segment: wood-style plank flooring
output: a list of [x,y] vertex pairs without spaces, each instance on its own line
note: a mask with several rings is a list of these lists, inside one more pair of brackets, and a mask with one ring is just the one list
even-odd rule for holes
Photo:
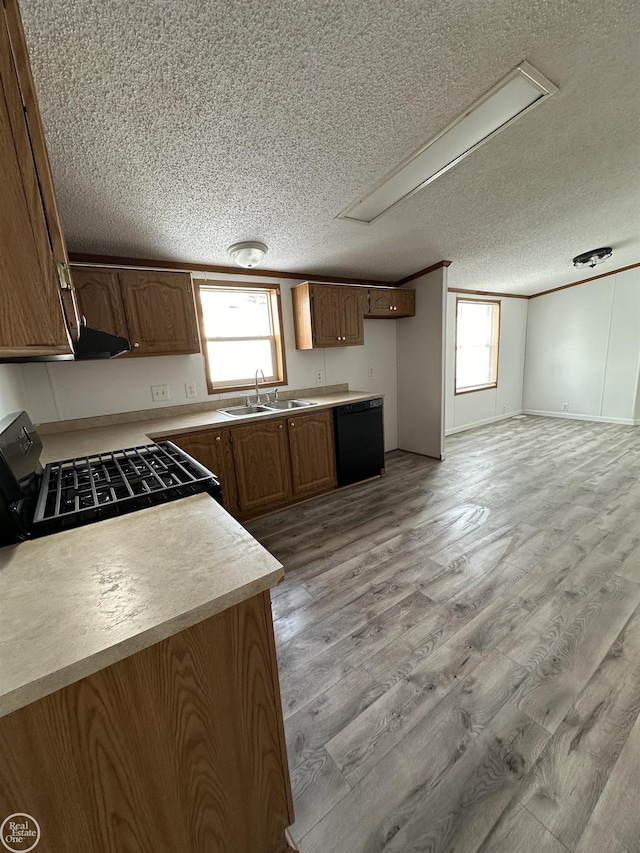
[[286,580],[272,594],[285,720],[296,816],[293,834],[303,853],[476,853],[638,853],[640,849],[640,428],[527,416],[449,437],[444,463],[397,451],[387,456],[387,477],[254,521],[248,529],[285,564]]

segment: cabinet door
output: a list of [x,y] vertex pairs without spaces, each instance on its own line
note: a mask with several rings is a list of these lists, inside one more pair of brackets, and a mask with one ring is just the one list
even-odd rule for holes
[[249,424],[231,428],[232,444],[238,490],[238,500],[241,513],[246,514],[277,506],[289,500],[292,494],[291,467],[286,426],[286,421],[282,419]]
[[311,295],[313,337],[314,346],[323,347],[342,346],[343,326],[341,315],[342,308],[341,287],[329,285],[312,285]]
[[187,433],[166,437],[216,475],[220,481],[222,490],[223,505],[230,514],[237,515],[239,507],[234,460],[231,445],[230,429],[221,429]]
[[190,275],[186,273],[166,273],[151,271],[121,270],[119,276],[126,318],[130,334],[132,353],[139,355],[151,355],[181,353],[196,353],[200,351],[195,310]]
[[335,447],[333,425],[333,410],[319,412],[289,417],[288,422],[289,441],[294,495],[305,495],[326,491],[336,485]]
[[340,293],[342,329],[342,339],[343,345],[364,345],[364,326],[363,319],[364,313],[363,288],[344,286],[338,289]]
[[375,288],[371,288],[368,292],[369,301],[367,313],[371,316],[391,316],[395,313],[393,310],[394,303],[393,298],[395,294],[390,289]]
[[410,290],[398,289],[395,294],[394,303],[396,309],[394,313],[398,316],[408,317],[411,316],[415,316],[415,290]]
[[85,317],[87,326],[112,334],[128,338],[129,332],[126,322],[117,272],[111,271],[73,268],[72,275],[80,317]]
[[[70,340],[63,314],[56,267],[57,262],[64,263],[66,259],[61,233],[56,234],[56,223],[48,221],[42,193],[49,178],[49,173],[39,173],[35,157],[38,140],[30,138],[23,101],[27,103],[31,99],[20,90],[18,81],[31,76],[16,4],[12,3],[0,7],[0,185],[3,189],[0,207],[0,358],[72,353]],[[20,74],[13,63],[14,54],[22,59]],[[57,255],[52,242],[55,234],[59,238],[56,245],[62,254]],[[37,107],[34,97],[31,111],[35,122]],[[44,161],[47,155],[44,147],[40,155]],[[53,198],[53,185],[48,188]]]

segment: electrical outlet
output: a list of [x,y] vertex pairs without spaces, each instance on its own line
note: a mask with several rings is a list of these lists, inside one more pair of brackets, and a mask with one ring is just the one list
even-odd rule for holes
[[324,374],[323,370],[317,370],[315,375],[316,379],[316,383],[320,384],[324,382]]
[[187,398],[197,398],[197,387],[195,382],[185,382],[185,393]]
[[562,411],[567,412],[569,408],[569,404],[567,402],[563,402],[565,403],[562,403]]
[[506,408],[507,408],[504,404],[502,407],[502,413],[506,413]]
[[374,367],[370,365],[368,368],[368,375],[370,378],[374,376]]
[[152,385],[151,388],[152,398],[154,402],[162,402],[170,400],[169,385]]

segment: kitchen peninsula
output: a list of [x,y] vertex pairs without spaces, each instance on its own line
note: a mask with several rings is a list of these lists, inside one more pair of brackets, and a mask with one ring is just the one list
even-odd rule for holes
[[42,853],[120,850],[130,853],[196,853],[208,849],[229,853],[252,850],[279,853],[296,849],[287,840],[286,829],[294,820],[286,755],[269,592],[283,577],[283,567],[207,494],[202,494],[0,549],[0,632],[3,649],[0,664],[0,814],[28,813],[40,824]]
[[[75,847],[94,851],[122,849],[130,853],[197,853],[208,848],[227,853],[256,850],[281,853],[295,849],[286,832],[294,820],[287,762],[269,590],[284,578],[282,565],[206,492],[0,549],[0,744],[0,812],[30,814],[40,825],[44,852],[65,853]],[[230,422],[213,408],[119,423],[115,416],[79,429],[44,431],[42,462],[110,451],[170,434],[175,439]],[[339,387],[324,395],[306,396],[320,412],[375,396]],[[265,416],[242,419],[252,424]]]

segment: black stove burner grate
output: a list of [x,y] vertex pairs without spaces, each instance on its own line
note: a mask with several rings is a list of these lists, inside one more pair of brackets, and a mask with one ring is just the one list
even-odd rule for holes
[[71,527],[205,491],[217,497],[218,483],[211,473],[170,441],[51,463],[45,467],[33,521],[35,536]]

